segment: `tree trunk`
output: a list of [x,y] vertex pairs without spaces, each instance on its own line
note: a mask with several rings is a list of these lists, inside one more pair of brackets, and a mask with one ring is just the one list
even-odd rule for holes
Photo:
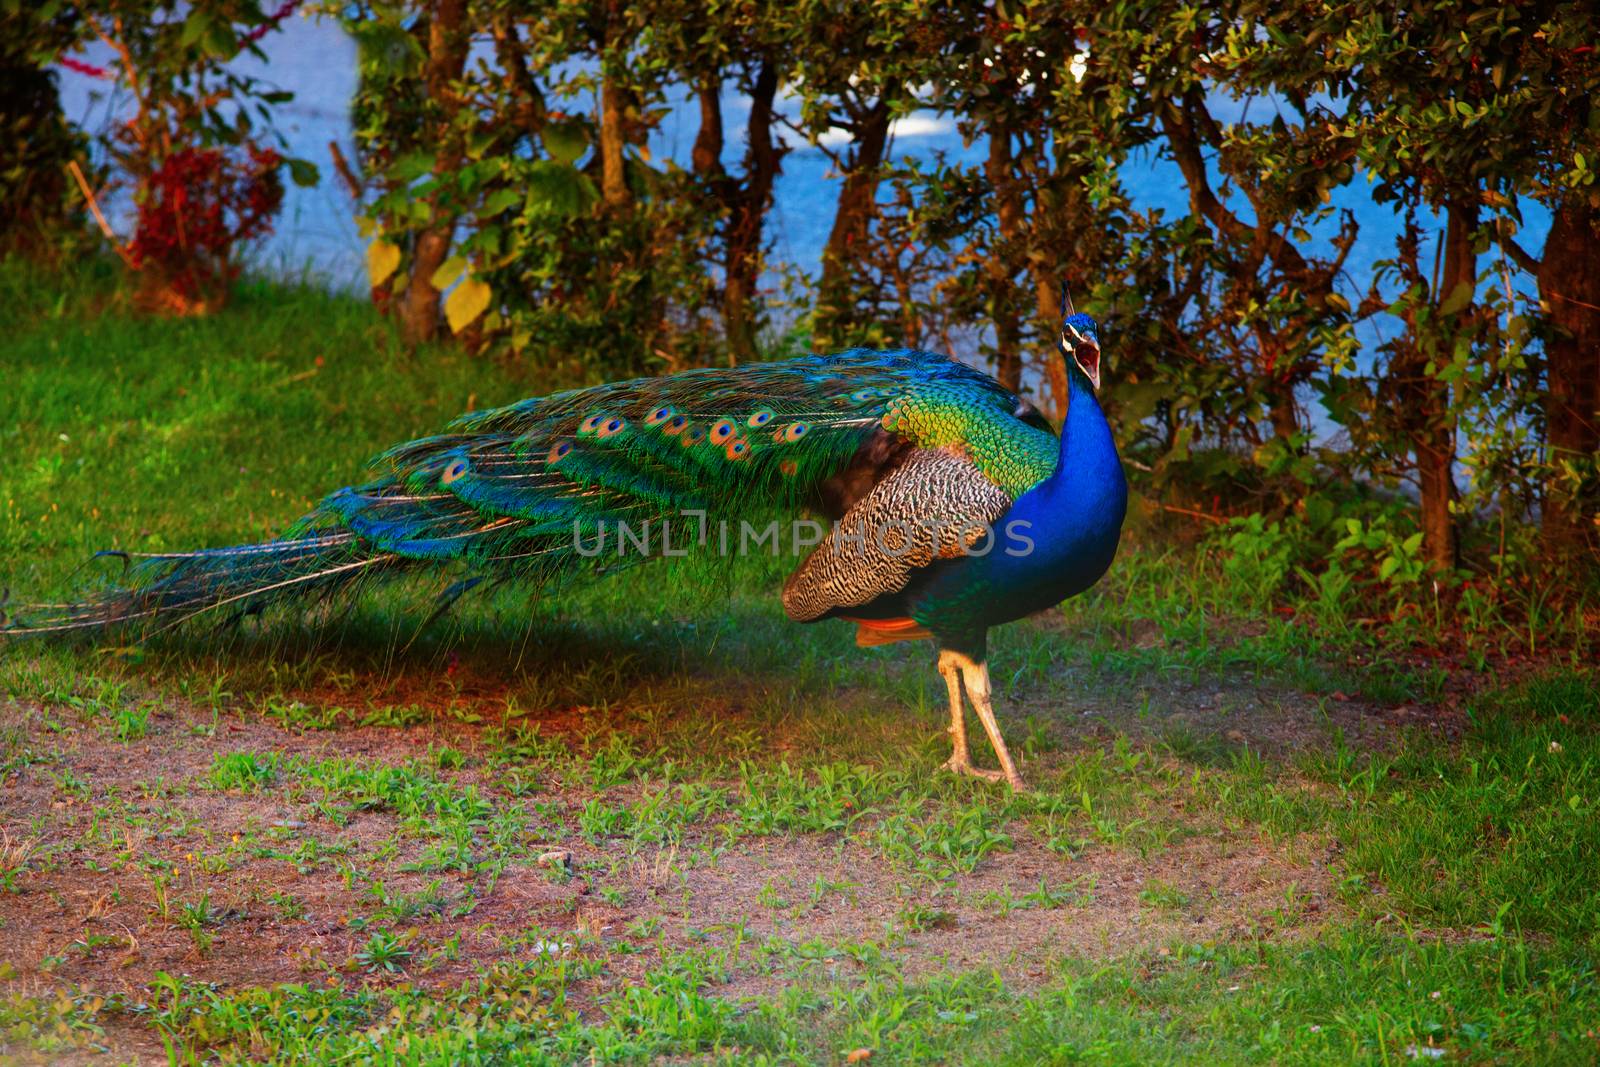
[[[1600,493],[1592,467],[1600,447],[1600,313],[1600,218],[1575,194],[1565,199],[1554,213],[1537,275],[1541,301],[1556,334],[1545,343],[1548,378],[1546,396],[1546,438],[1553,472],[1548,479],[1543,504],[1542,534],[1546,549],[1558,563],[1571,564],[1595,548],[1597,540],[1596,519],[1600,514]],[[1575,490],[1560,472],[1564,462],[1590,469]]]
[[1022,366],[1020,317],[1013,296],[1013,273],[1010,265],[1022,220],[1022,209],[1014,175],[1010,126],[996,119],[990,125],[986,178],[995,195],[1001,249],[992,249],[986,267],[989,286],[989,307],[995,331],[997,381],[1014,392],[1020,391]]
[[727,236],[723,309],[725,334],[730,345],[730,360],[749,359],[756,355],[756,317],[751,306],[759,276],[764,218],[771,201],[774,182],[781,169],[782,149],[774,143],[771,132],[774,102],[779,83],[778,67],[772,62],[763,62],[752,89],[747,131],[744,189],[732,199]]
[[1453,472],[1454,450],[1429,446],[1422,438],[1416,443],[1416,463],[1420,494],[1420,512],[1424,557],[1435,573],[1447,573],[1455,569],[1459,562],[1457,533],[1451,506],[1457,495]]
[[[462,76],[471,36],[465,24],[467,0],[438,0],[431,12],[428,42],[428,62],[425,79],[437,150],[433,174],[443,181],[460,167],[461,145],[459,136],[452,130],[454,113],[459,105],[451,85]],[[436,192],[428,198],[430,225],[418,232],[408,282],[399,302],[402,336],[409,345],[433,339],[438,334],[440,322],[439,292],[433,285],[432,276],[449,255],[456,217],[443,211],[440,194]]]
[[1258,383],[1268,394],[1268,413],[1275,437],[1288,445],[1301,430],[1293,377],[1275,373],[1278,361],[1282,357],[1281,344],[1277,338],[1265,336],[1265,331],[1258,331],[1261,360],[1258,365],[1265,373],[1258,372]]
[[628,92],[614,73],[605,73],[602,80],[599,149],[601,165],[602,201],[609,212],[625,211],[631,203],[631,195],[626,180],[624,149],[625,142],[624,123],[628,100]]
[[697,90],[700,114],[700,125],[691,154],[692,171],[701,178],[714,179],[724,174],[721,159],[724,146],[724,125],[720,101],[721,79],[719,73],[714,72],[706,77]]
[[[1069,384],[1064,355],[1057,350],[1045,356],[1045,364],[1052,402],[1052,419],[1058,426],[1064,423],[1068,407]],[[1061,311],[1061,290],[1054,276],[1044,269],[1035,274],[1037,309],[1040,321],[1056,323],[1058,330]]]
[[[1432,568],[1441,574],[1459,566],[1459,537],[1452,509],[1458,495],[1454,474],[1457,419],[1452,407],[1449,386],[1436,375],[1426,375],[1422,388],[1419,430],[1414,442],[1420,497],[1419,503],[1424,555]],[[1477,263],[1472,236],[1477,226],[1478,210],[1475,202],[1452,203],[1447,210],[1443,275],[1434,298],[1436,305],[1450,300],[1460,285],[1475,291],[1477,276]],[[1456,321],[1464,326],[1470,313],[1470,303],[1457,313]],[[1435,360],[1444,360],[1449,353],[1437,352]]]
[[846,167],[846,177],[837,203],[835,220],[822,256],[822,272],[813,329],[813,348],[821,353],[834,349],[842,328],[848,323],[854,310],[850,290],[851,275],[866,239],[876,197],[891,118],[891,102],[897,94],[897,87],[887,87],[872,106],[855,117],[855,138]]

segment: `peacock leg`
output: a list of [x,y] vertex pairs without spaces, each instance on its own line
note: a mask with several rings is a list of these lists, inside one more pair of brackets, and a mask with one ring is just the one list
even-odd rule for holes
[[1004,777],[1016,791],[1024,790],[1024,785],[1006,746],[993,710],[990,698],[991,690],[986,663],[966,661],[962,667],[967,694],[971,699],[1001,765]]
[[939,673],[944,677],[948,689],[951,713],[951,722],[949,730],[952,740],[952,756],[940,768],[954,773],[965,774],[993,781],[999,780],[1004,776],[1001,772],[980,770],[972,765],[967,740],[961,685],[962,668],[971,662],[960,654],[947,650],[942,650],[938,662]]

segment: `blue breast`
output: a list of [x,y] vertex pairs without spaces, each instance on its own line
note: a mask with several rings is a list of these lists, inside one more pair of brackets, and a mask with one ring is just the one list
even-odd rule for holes
[[1089,588],[1105,573],[1114,558],[1127,505],[1127,486],[1110,428],[1086,379],[1072,372],[1068,418],[1064,424],[1058,465],[1052,476],[1019,497],[996,524],[994,548],[985,556],[968,558],[947,569],[929,584],[916,617],[930,625],[957,630],[991,626],[1020,618],[1056,604]]

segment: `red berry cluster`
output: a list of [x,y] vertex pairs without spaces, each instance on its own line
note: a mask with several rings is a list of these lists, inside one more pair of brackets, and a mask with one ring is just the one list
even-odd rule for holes
[[189,299],[199,298],[230,281],[237,270],[231,259],[235,245],[269,233],[285,193],[279,173],[284,160],[277,151],[248,144],[244,153],[228,154],[217,148],[186,148],[171,154],[147,182],[138,209],[137,229],[129,251],[136,268],[157,270],[174,290]]

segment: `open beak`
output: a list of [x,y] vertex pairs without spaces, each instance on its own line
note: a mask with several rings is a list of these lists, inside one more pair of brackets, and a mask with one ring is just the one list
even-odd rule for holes
[[1100,350],[1098,345],[1088,339],[1084,339],[1078,343],[1074,350],[1074,359],[1089,379],[1095,390],[1099,390],[1101,384],[1100,365]]
[[1100,348],[1095,339],[1068,325],[1064,330],[1061,341],[1063,349],[1071,352],[1073,359],[1088,378],[1096,391],[1100,388],[1101,381],[1100,368]]

